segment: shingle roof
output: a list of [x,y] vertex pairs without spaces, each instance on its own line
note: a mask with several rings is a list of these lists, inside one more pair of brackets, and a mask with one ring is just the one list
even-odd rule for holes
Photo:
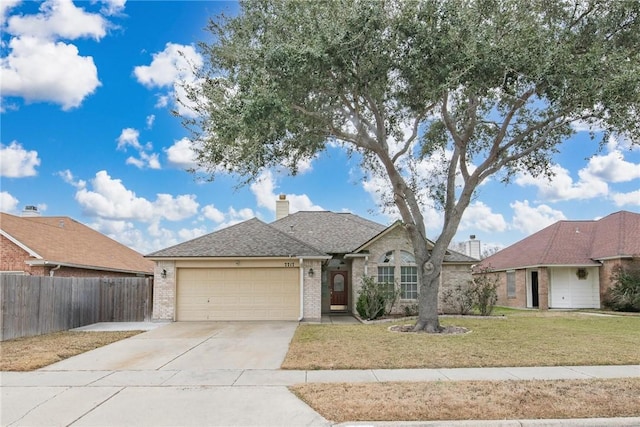
[[299,211],[278,220],[270,224],[272,226],[326,253],[336,254],[343,253],[350,253],[361,245],[383,231],[386,227],[377,223],[349,213],[336,213],[328,211]]
[[201,237],[146,255],[151,258],[200,257],[272,257],[327,256],[323,252],[253,217],[253,219],[210,233]]
[[640,214],[625,211],[621,211],[595,221],[560,221],[498,252],[482,261],[482,265],[499,270],[543,265],[597,265],[597,260],[627,256],[640,257]]
[[45,261],[95,269],[104,269],[149,274],[153,273],[153,262],[146,259],[139,253],[80,223],[71,218],[62,216],[48,217],[20,217],[0,212],[0,229],[13,240],[37,254],[36,258]]

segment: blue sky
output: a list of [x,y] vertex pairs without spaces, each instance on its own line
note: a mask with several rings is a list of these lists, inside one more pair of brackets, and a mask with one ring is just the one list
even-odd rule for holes
[[[287,194],[292,211],[318,209],[350,212],[388,225],[397,217],[380,212],[376,190],[384,184],[376,181],[364,182],[357,162],[348,158],[338,147],[332,147],[302,167],[300,176],[290,177],[280,171],[266,171],[259,182],[236,190],[237,179],[222,175],[213,182],[201,182],[183,169],[193,164],[186,131],[171,113],[179,87],[176,82],[193,79],[184,62],[184,56],[197,64],[201,59],[194,45],[209,38],[204,29],[209,18],[221,12],[235,14],[238,6],[232,2],[198,1],[67,1],[23,2],[3,0],[0,5],[2,31],[1,52],[1,167],[0,210],[18,215],[26,205],[36,205],[44,216],[70,216],[145,254],[253,217],[269,222],[274,219],[277,194]],[[610,139],[599,152],[597,143],[590,140],[585,130],[561,146],[556,159],[556,177],[550,182],[519,175],[509,186],[491,180],[480,188],[478,196],[466,213],[455,240],[464,241],[473,233],[486,245],[503,247],[561,219],[595,219],[620,210],[640,212],[640,151],[623,138]],[[441,214],[425,208],[428,230],[432,238],[440,232]]]

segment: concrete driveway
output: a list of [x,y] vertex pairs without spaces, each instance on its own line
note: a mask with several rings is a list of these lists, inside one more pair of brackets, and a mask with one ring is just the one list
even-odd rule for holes
[[287,384],[305,382],[306,373],[279,370],[297,326],[296,322],[188,322],[167,324],[136,336],[71,358],[33,372],[3,372],[0,378],[0,426],[258,426],[327,426],[331,424],[286,389]]
[[68,359],[42,369],[49,371],[115,371],[160,370],[174,371],[193,370],[205,371],[229,369],[279,369],[297,326],[297,322],[178,322],[165,325],[144,333]]

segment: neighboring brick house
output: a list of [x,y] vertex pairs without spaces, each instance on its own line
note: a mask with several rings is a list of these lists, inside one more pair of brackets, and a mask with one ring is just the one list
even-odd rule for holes
[[151,276],[153,272],[153,263],[137,252],[68,217],[56,216],[57,217],[31,216],[20,217],[0,212],[0,274],[25,274],[38,276],[85,277],[106,277]]
[[544,309],[553,308],[600,308],[603,296],[607,289],[612,286],[611,274],[615,266],[640,268],[640,214],[621,210],[598,220],[584,221],[560,221],[484,259],[478,267],[488,269],[499,278],[498,305]]
[[[401,311],[403,306],[417,303],[417,273],[410,243],[400,221],[387,227],[352,214],[321,211],[298,212],[289,215],[288,201],[282,197],[276,204],[276,222],[267,224],[255,218],[146,256],[156,262],[154,286],[154,319],[174,320],[319,320],[324,312],[354,312],[363,275],[372,276],[380,282],[393,282],[402,295],[395,309]],[[441,282],[442,287],[454,287],[459,284],[466,285],[471,279],[470,267],[479,260],[451,251],[445,257]]]

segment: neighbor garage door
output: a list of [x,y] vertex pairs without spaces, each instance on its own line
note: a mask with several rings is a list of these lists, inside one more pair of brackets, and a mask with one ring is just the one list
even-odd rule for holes
[[215,320],[298,320],[300,313],[299,269],[295,268],[219,268],[211,269],[183,268],[178,270],[177,285],[177,320],[182,321]]

